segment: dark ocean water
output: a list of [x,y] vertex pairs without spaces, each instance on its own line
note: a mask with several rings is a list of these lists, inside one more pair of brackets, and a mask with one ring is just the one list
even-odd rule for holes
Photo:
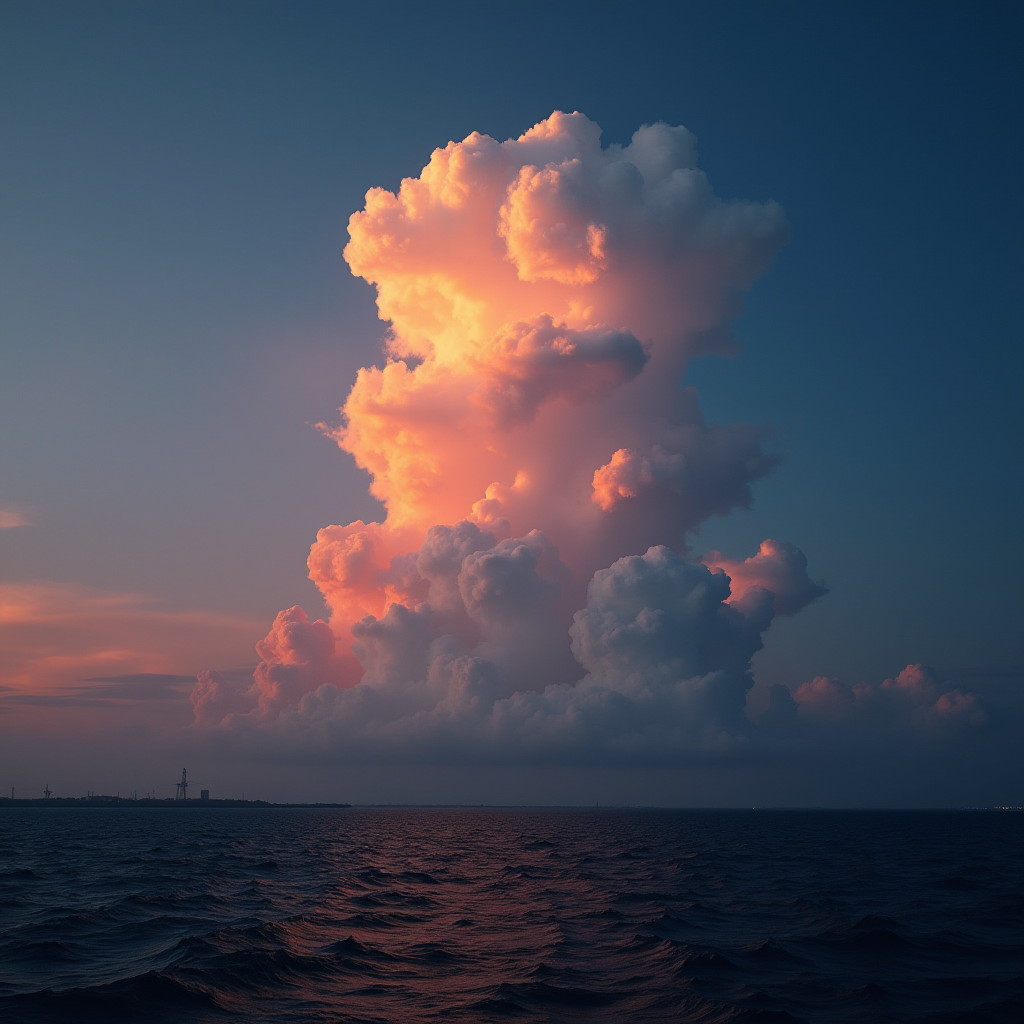
[[1022,816],[1011,812],[703,812],[699,811],[98,809],[0,811],[0,1021],[163,1021],[398,1022],[443,1021],[786,1022],[1015,1022],[1023,1021]]

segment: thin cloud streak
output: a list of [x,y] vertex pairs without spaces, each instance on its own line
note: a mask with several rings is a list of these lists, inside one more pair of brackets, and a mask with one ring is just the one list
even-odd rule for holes
[[7,529],[11,529],[33,525],[33,521],[29,514],[23,510],[12,506],[0,505],[0,530]]
[[154,673],[161,677],[181,677],[197,663],[212,659],[237,663],[251,647],[252,638],[259,635],[258,624],[240,617],[195,611],[169,611],[159,608],[154,599],[143,594],[112,592],[77,584],[48,581],[0,582],[0,679],[8,690],[26,696],[70,696],[67,688],[110,690],[116,679]]

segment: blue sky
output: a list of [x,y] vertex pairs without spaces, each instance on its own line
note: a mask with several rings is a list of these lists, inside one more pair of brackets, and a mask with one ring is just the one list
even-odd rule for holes
[[781,467],[757,486],[754,509],[706,524],[695,545],[746,557],[766,535],[797,542],[832,592],[798,618],[777,623],[754,664],[760,684],[797,685],[815,675],[880,679],[922,661],[944,678],[1003,691],[1021,683],[1021,498],[1022,8],[1002,3],[553,4],[101,3],[5,3],[0,15],[0,505],[25,511],[35,525],[0,531],[0,570],[5,581],[45,579],[155,595],[166,606],[265,620],[294,602],[323,613],[303,562],[320,526],[379,515],[363,473],[310,425],[335,416],[358,367],[382,360],[372,288],[351,276],[341,257],[348,219],[369,188],[417,174],[434,147],[477,130],[504,140],[559,109],[583,111],[622,144],[641,123],[683,124],[697,135],[701,164],[720,196],[781,202],[793,234],[771,271],[753,287],[736,327],[738,356],[697,360],[688,372],[710,421],[767,424]]

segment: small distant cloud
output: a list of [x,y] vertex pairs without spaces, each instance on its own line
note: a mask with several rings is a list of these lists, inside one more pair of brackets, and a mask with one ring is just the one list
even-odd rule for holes
[[127,701],[177,700],[187,702],[196,681],[196,676],[159,673],[134,673],[121,675],[93,677],[82,680],[81,685],[66,686],[58,693],[18,693],[5,697],[11,703],[33,706],[68,707],[89,707]]
[[170,699],[187,700],[196,680],[195,675],[184,675],[157,673],[137,673],[123,675],[92,677],[82,681],[86,684],[104,684],[75,687],[79,695],[94,698],[115,698],[137,700]]
[[92,707],[102,703],[109,703],[109,701],[97,701],[87,697],[74,697],[56,694],[16,694],[6,698],[6,703],[36,707]]
[[8,529],[33,525],[32,520],[24,510],[16,508],[12,506],[0,505],[0,529]]

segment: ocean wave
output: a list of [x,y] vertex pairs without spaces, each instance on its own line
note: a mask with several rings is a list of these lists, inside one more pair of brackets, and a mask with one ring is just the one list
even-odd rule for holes
[[246,816],[211,810],[196,821],[138,811],[70,815],[7,811],[20,836],[0,864],[0,1020],[45,1024],[74,1021],[265,1021],[286,1024],[373,1021],[425,1024],[439,1020],[687,1024],[877,1024],[880,1020],[935,1024],[1002,1024],[1022,1017],[1019,852],[1024,817],[978,815],[965,830],[959,817],[941,814],[891,815],[877,835],[856,815],[714,815],[697,812],[302,811]]

